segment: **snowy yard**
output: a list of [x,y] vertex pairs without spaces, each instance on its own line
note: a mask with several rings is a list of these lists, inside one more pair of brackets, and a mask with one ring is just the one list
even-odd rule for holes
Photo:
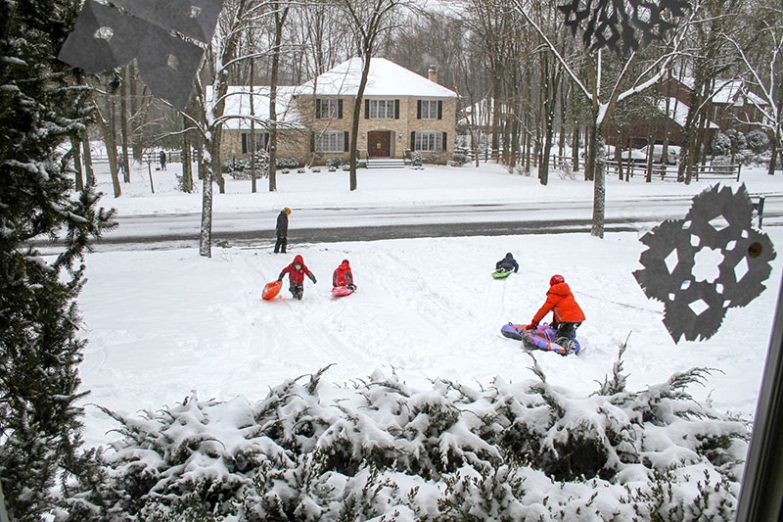
[[[258,179],[258,194],[250,193],[251,180],[235,180],[226,176],[226,194],[216,194],[214,212],[278,210],[286,205],[294,209],[331,207],[416,206],[465,203],[470,204],[536,202],[556,201],[560,203],[593,201],[593,184],[584,180],[580,171],[570,177],[560,176],[552,171],[549,186],[541,186],[535,176],[511,174],[501,165],[483,163],[478,168],[472,165],[457,167],[426,165],[423,170],[403,169],[361,169],[358,173],[358,191],[348,191],[348,173],[341,171],[330,173],[323,167],[320,172],[297,173],[294,169],[288,174],[278,173],[278,192],[268,193],[268,179]],[[123,195],[116,199],[111,197],[112,189],[106,163],[97,167],[98,189],[106,195],[101,204],[117,208],[120,216],[147,214],[197,213],[201,210],[201,194],[185,194],[177,190],[177,176],[181,171],[181,164],[169,164],[167,171],[152,171],[156,193],[151,195],[147,167],[132,167],[132,182],[122,185]],[[734,178],[703,180],[690,185],[657,179],[648,185],[637,169],[637,175],[629,182],[619,181],[612,171],[607,173],[607,202],[654,196],[693,196],[719,180],[735,186]],[[783,193],[783,176],[768,176],[764,167],[743,167],[741,182],[746,184],[750,193],[769,192]],[[196,182],[196,190],[200,191],[200,183]]]
[[[334,363],[325,379],[340,383],[368,376],[373,370],[396,371],[408,384],[427,387],[427,379],[441,377],[486,386],[495,375],[514,382],[531,379],[530,360],[517,342],[500,337],[499,328],[506,322],[528,322],[543,300],[551,273],[565,274],[588,318],[578,333],[585,349],[581,355],[566,357],[537,351],[536,355],[551,383],[585,394],[593,392],[616,358],[618,345],[631,333],[625,358],[631,390],[666,380],[673,372],[700,365],[717,369],[704,388],[691,389],[699,400],[711,399],[717,409],[753,415],[781,273],[780,250],[767,289],[750,307],[729,310],[721,331],[707,342],[674,344],[661,322],[662,305],[647,300],[631,275],[643,246],[632,232],[597,240],[586,235],[527,236],[403,240],[304,246],[295,245],[286,256],[275,256],[270,249],[217,249],[212,260],[199,258],[195,249],[145,252],[110,252],[90,255],[87,263],[89,280],[80,299],[88,343],[80,370],[84,388],[93,392],[84,400],[128,413],[179,403],[194,390],[200,398],[230,399],[243,394],[251,400],[264,398],[270,386]],[[306,282],[304,301],[295,303],[285,290],[285,298],[262,303],[259,292],[298,252],[318,278],[318,285]],[[337,301],[330,298],[331,273],[344,257],[351,260],[359,290],[355,295]],[[113,423],[95,407],[87,407],[86,438],[89,444],[104,443]],[[515,253],[522,269],[505,281],[491,280],[490,271],[507,250]],[[778,246],[783,240],[783,231],[773,227],[765,231]]]

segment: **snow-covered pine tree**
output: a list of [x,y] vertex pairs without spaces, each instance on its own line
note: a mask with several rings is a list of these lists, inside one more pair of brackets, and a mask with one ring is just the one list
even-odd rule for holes
[[[65,66],[55,58],[78,13],[80,0],[0,0],[0,217],[0,478],[10,518],[19,521],[42,520],[43,513],[54,510],[53,488],[57,480],[82,471],[79,450],[80,409],[76,404],[80,382],[77,369],[84,342],[77,337],[79,321],[75,301],[83,282],[82,256],[92,240],[108,225],[112,213],[94,209],[97,199],[89,185],[72,199],[71,168],[67,152],[72,137],[80,138],[85,130],[84,98],[89,94],[70,77]],[[52,256],[42,256],[29,242],[35,238],[51,237],[56,233],[61,234],[64,246]]]

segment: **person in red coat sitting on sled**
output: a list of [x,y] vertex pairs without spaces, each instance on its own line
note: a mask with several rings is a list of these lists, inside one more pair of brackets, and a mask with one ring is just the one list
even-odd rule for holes
[[553,320],[550,326],[557,330],[557,339],[565,338],[571,340],[576,339],[576,330],[585,319],[585,315],[576,301],[572,292],[562,275],[553,275],[550,280],[550,287],[544,305],[539,309],[526,329],[533,330],[538,324],[549,312],[553,312]]
[[288,274],[290,285],[289,290],[295,299],[301,300],[303,296],[303,290],[304,276],[306,275],[311,279],[314,284],[317,282],[315,277],[303,262],[303,257],[300,255],[296,255],[292,263],[283,269],[279,276],[278,281],[282,281],[285,275]]
[[346,287],[352,291],[356,291],[356,286],[354,283],[352,271],[348,260],[344,259],[333,274],[333,287]]

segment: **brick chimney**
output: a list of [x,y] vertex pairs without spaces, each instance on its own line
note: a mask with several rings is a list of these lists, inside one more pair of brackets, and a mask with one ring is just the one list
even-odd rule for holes
[[436,65],[430,65],[428,71],[428,79],[433,82],[438,84],[438,69]]

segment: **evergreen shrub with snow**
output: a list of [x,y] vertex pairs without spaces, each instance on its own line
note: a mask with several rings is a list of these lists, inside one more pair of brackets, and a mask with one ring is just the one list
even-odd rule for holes
[[711,143],[712,153],[716,156],[728,156],[731,152],[732,145],[730,137],[726,134],[722,132],[719,132],[715,134]]
[[[98,196],[89,185],[79,193],[74,193],[73,149],[64,145],[82,137],[88,120],[89,92],[55,58],[81,5],[77,0],[0,0],[0,481],[10,519],[19,522],[38,521],[57,504],[53,493],[60,479],[92,476],[90,454],[81,453],[81,409],[77,404],[82,395],[78,370],[85,342],[78,333],[80,322],[76,299],[84,282],[84,256],[92,242],[109,223],[112,213],[97,208]],[[51,255],[44,256],[30,241],[58,237],[62,246],[51,245]]]
[[771,145],[771,141],[769,135],[765,132],[759,129],[750,132],[745,136],[748,148],[755,154],[761,154],[769,150]]
[[188,397],[182,404],[137,418],[106,411],[120,423],[121,438],[104,451],[104,484],[76,496],[83,506],[93,506],[95,518],[117,521],[210,520],[270,521],[365,520],[729,520],[734,512],[748,436],[747,425],[693,402],[685,388],[704,379],[708,371],[702,368],[675,374],[667,382],[639,391],[628,391],[620,357],[611,374],[592,396],[582,397],[549,383],[534,359],[533,370],[538,379],[512,384],[496,378],[488,388],[475,388],[442,379],[433,380],[431,389],[412,389],[397,378],[376,372],[368,380],[341,387],[322,381],[323,371],[277,385],[260,403],[238,398],[225,402]]

